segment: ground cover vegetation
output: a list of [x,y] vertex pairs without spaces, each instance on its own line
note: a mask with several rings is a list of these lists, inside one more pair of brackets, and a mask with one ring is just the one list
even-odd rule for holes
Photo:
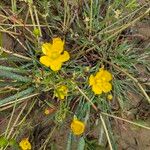
[[[35,150],[65,150],[93,150],[108,149],[112,150],[133,148],[138,149],[144,148],[145,150],[150,148],[149,142],[140,143],[136,134],[133,142],[126,141],[129,137],[124,140],[121,134],[127,132],[128,135],[135,133],[140,133],[144,130],[146,134],[150,133],[149,119],[150,117],[150,109],[149,105],[150,101],[149,93],[150,79],[150,33],[150,28],[145,25],[150,25],[149,15],[150,13],[150,1],[123,0],[39,0],[35,1],[31,0],[5,0],[0,2],[0,150],[10,149]],[[144,133],[143,139],[150,141]]]

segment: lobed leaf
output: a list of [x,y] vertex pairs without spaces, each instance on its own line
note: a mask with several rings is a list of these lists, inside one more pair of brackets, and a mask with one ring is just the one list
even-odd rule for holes
[[0,70],[9,71],[21,73],[26,73],[28,71],[18,68],[8,67],[0,65]]
[[35,88],[32,87],[28,88],[13,95],[8,97],[1,100],[0,101],[0,106],[5,104],[11,101],[13,101],[19,98],[26,96],[30,94],[35,90],[33,89]]
[[15,73],[13,73],[9,71],[0,70],[0,77],[4,78],[5,79],[6,78],[15,80],[23,82],[31,82],[32,80],[30,77],[19,75]]

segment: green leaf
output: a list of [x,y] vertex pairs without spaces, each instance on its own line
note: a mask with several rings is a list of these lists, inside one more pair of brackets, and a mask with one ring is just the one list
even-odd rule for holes
[[32,79],[26,76],[22,76],[11,72],[9,71],[0,70],[0,77],[1,77],[5,79],[6,78],[15,80],[23,82],[31,82],[32,80]]
[[15,95],[7,97],[7,98],[0,100],[0,106],[5,104],[11,101],[17,100],[19,98],[26,96],[30,94],[34,91],[34,88],[32,87],[29,88],[24,90],[15,94]]
[[23,83],[19,82],[10,82],[0,81],[0,87],[13,86],[14,87],[18,86],[22,86]]
[[4,137],[0,137],[0,148],[4,147],[8,144],[8,140]]
[[85,145],[85,141],[83,137],[82,136],[79,140],[79,141],[78,145],[77,150],[84,150]]
[[5,56],[3,53],[0,57],[0,61],[14,62],[21,62],[19,61],[23,62],[27,62],[31,60],[28,60],[14,56]]
[[22,73],[26,73],[27,71],[20,68],[7,67],[5,66],[0,65],[0,70],[8,71],[12,72],[10,71],[15,72]]

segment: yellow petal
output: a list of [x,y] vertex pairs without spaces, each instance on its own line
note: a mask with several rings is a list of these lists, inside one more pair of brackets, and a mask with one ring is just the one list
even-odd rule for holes
[[74,119],[71,124],[71,129],[73,133],[73,134],[78,135],[82,134],[84,132],[85,128],[85,124],[82,122],[76,119]]
[[109,94],[107,97],[108,100],[112,100],[113,98],[112,94]]
[[104,66],[102,66],[99,70],[99,72],[103,72],[104,70]]
[[68,61],[70,58],[70,56],[68,52],[66,51],[65,50],[63,54],[59,56],[59,60],[62,62]]
[[46,108],[44,111],[44,114],[47,115],[49,114],[49,109]]
[[60,91],[61,91],[66,95],[68,91],[68,88],[66,86],[62,85],[61,87],[60,85]]
[[57,88],[55,92],[55,96],[61,99],[62,101],[65,97],[66,95],[67,97],[68,89],[66,86],[63,85],[58,87]]
[[63,62],[61,62],[56,59],[56,60],[51,62],[50,64],[50,68],[54,71],[57,71],[61,69],[62,63]]
[[60,42],[64,44],[64,40],[63,42],[62,39],[58,37],[57,38],[53,38],[53,44],[57,44],[55,43]]
[[95,79],[93,75],[90,75],[89,80],[89,84],[90,86],[94,84],[95,83]]
[[59,95],[61,100],[64,100],[65,96],[64,94],[61,94]]
[[49,54],[49,57],[53,60],[54,60],[60,57],[60,54],[58,52],[54,51],[52,51],[50,56]]
[[52,48],[52,47],[51,43],[44,43],[42,46],[42,52],[46,55],[47,55],[51,52]]
[[64,41],[63,41],[59,38],[53,38],[53,42],[52,47],[53,51],[56,51],[60,53],[58,54],[61,54],[64,48]]
[[106,70],[104,70],[103,75],[105,78],[107,82],[108,80],[108,82],[112,80],[112,74]]
[[51,61],[49,57],[47,56],[43,56],[41,57],[40,58],[40,62],[46,66],[49,67],[51,63]]
[[96,74],[95,78],[98,79],[99,79],[103,76],[104,68],[100,68],[98,72]]
[[19,144],[19,146],[20,146],[22,150],[31,150],[31,144],[28,139],[29,138],[25,138],[24,140],[23,138]]
[[97,79],[99,79],[105,82],[107,81],[108,82],[112,80],[112,75],[109,71],[105,70],[102,68],[99,70],[99,73],[98,71],[95,77]]
[[99,86],[95,84],[92,86],[92,91],[96,94],[102,94],[102,87]]
[[104,83],[103,84],[103,92],[106,93],[110,92],[112,89],[112,87],[111,83],[107,82],[106,82]]

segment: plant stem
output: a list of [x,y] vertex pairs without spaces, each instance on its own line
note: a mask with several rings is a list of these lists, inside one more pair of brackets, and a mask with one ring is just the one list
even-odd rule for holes
[[110,150],[113,150],[112,146],[108,132],[105,122],[101,114],[100,113],[100,118],[103,126],[104,128],[104,130],[106,134],[107,139],[109,144]]

